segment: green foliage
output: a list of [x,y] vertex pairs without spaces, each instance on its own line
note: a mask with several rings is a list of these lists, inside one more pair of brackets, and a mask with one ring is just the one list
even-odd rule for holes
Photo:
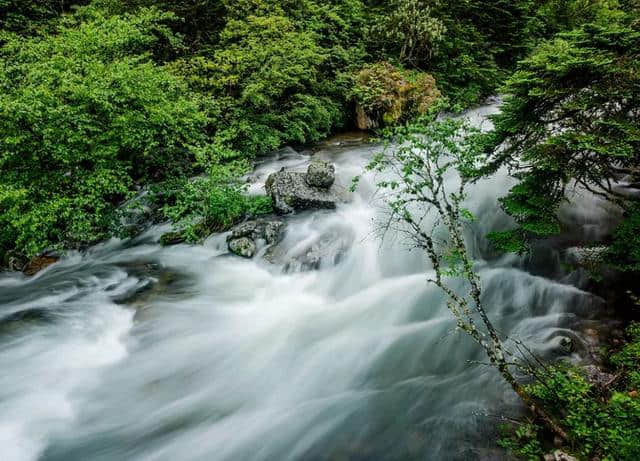
[[623,367],[628,370],[631,370],[635,372],[639,371],[640,365],[640,323],[633,323],[626,329],[627,339],[622,349],[611,356],[610,361],[618,367]]
[[489,149],[496,150],[494,168],[507,164],[521,181],[502,201],[504,209],[515,218],[522,236],[530,238],[545,237],[559,231],[555,214],[564,197],[564,189],[571,184],[576,184],[624,206],[626,199],[612,188],[611,182],[619,171],[634,168],[640,148],[639,98],[640,68],[638,53],[640,49],[640,31],[637,23],[619,15],[605,23],[587,24],[542,45],[524,61],[507,83],[505,90],[507,94],[501,113],[493,118],[497,129],[486,137]]
[[540,427],[533,424],[525,424],[514,426],[505,424],[500,426],[500,438],[498,441],[498,445],[506,450],[513,455],[528,461],[539,461],[542,457],[544,453],[539,440]]
[[528,32],[531,36],[532,41],[542,38],[548,38],[559,32],[571,30],[587,23],[593,22],[611,15],[618,11],[619,2],[615,0],[545,0],[536,10],[528,26]]
[[174,204],[165,206],[165,214],[183,231],[187,241],[196,242],[212,233],[226,230],[246,217],[272,213],[271,198],[266,196],[246,196],[246,184],[238,180],[239,172],[234,171],[237,165],[231,168],[227,167],[213,167],[210,175],[186,181],[181,185],[180,190]]
[[614,232],[612,242],[608,248],[604,258],[606,263],[621,270],[628,271],[636,271],[640,270],[640,210],[637,205],[633,205],[626,216]]
[[88,3],[88,0],[0,0],[0,23],[1,27],[0,36],[0,42],[9,37],[7,33],[14,33],[27,35],[35,33],[48,26],[52,19],[56,18],[68,11],[74,5],[80,5]]
[[93,2],[112,14],[120,14],[124,12],[135,13],[142,8],[152,8],[173,13],[182,20],[174,24],[174,30],[184,36],[187,42],[193,47],[199,47],[215,41],[219,32],[224,25],[226,9],[223,0],[95,0]]
[[172,17],[150,10],[140,10],[136,16],[105,17],[95,10],[85,10],[83,14],[91,19],[59,27],[56,35],[40,38],[11,40],[2,48],[0,58],[0,207],[0,248],[4,251],[15,250],[30,256],[51,246],[78,245],[104,238],[117,204],[132,194],[137,181],[161,180],[169,174],[175,175],[186,169],[191,157],[189,151],[204,145],[203,132],[207,120],[182,80],[150,60],[162,35],[173,39],[163,23]]
[[462,2],[436,1],[434,13],[442,21],[447,31],[445,39],[441,41],[429,69],[436,78],[443,92],[453,103],[464,107],[478,102],[481,98],[494,94],[510,68],[516,60],[523,56],[526,50],[526,29],[532,1],[494,0],[475,0]]
[[557,365],[548,369],[543,380],[529,386],[528,390],[545,408],[562,417],[562,424],[566,427],[574,451],[587,458],[597,455],[604,460],[632,461],[640,457],[640,400],[624,392],[614,391],[610,397],[602,401],[599,394],[586,380],[578,369],[567,365]]
[[187,59],[175,64],[174,68],[186,76],[194,89],[213,97],[212,118],[216,119],[213,127],[213,142],[219,159],[248,158],[271,151],[284,143],[306,143],[320,139],[344,123],[348,79],[340,74],[347,63],[360,58],[361,54],[354,31],[359,20],[360,2],[349,0],[320,4],[312,1],[292,2],[257,1],[228,2],[226,7],[228,16],[226,24],[219,34],[219,41],[205,50],[204,55]]

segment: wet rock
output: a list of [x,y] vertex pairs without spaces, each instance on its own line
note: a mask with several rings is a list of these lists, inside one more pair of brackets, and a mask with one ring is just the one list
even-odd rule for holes
[[227,242],[238,238],[247,237],[253,239],[258,238],[257,223],[256,221],[247,221],[232,228],[231,233],[227,238]]
[[10,252],[4,255],[2,259],[2,266],[6,267],[10,270],[14,271],[21,272],[26,268],[29,262],[28,258],[21,255]]
[[589,365],[582,368],[585,373],[585,376],[588,382],[597,388],[601,390],[605,389],[614,381],[615,375],[603,371],[597,366],[593,365]]
[[573,352],[575,350],[575,346],[573,341],[572,338],[566,336],[562,336],[564,337],[561,337],[559,343],[560,347],[560,351],[565,354],[569,354]]
[[45,255],[38,256],[30,260],[28,264],[22,270],[24,274],[28,276],[32,276],[36,274],[47,267],[56,263],[59,259],[59,257],[52,255],[45,254]]
[[310,164],[307,170],[306,181],[308,185],[326,189],[332,186],[335,181],[335,168],[333,165],[323,162],[315,162]]
[[186,241],[186,236],[184,231],[176,231],[163,234],[160,238],[160,244],[163,246],[177,245]]
[[568,454],[561,450],[557,450],[552,453],[550,453],[544,456],[544,460],[547,461],[578,461],[578,459]]
[[356,122],[358,129],[363,130],[370,130],[379,128],[380,124],[377,119],[369,115],[362,105],[358,103],[356,106]]
[[255,241],[260,239],[264,240],[267,244],[275,244],[279,239],[284,225],[283,221],[271,219],[262,219],[260,220],[256,220],[248,221],[237,226],[232,229],[230,234],[227,238],[228,241],[244,237],[250,238]]
[[275,211],[280,214],[289,214],[297,210],[316,209],[334,209],[341,198],[335,185],[327,189],[311,186],[306,182],[307,174],[281,170],[281,171],[271,174],[266,181],[265,187],[267,191],[272,198]]
[[228,241],[228,247],[231,252],[239,256],[250,259],[254,256],[257,250],[257,247],[254,241],[247,237],[243,237],[235,239]]
[[258,242],[263,241],[268,245],[276,244],[280,239],[285,222],[275,219],[260,219],[245,222],[234,227],[227,238],[228,247],[231,252],[237,255],[248,258],[252,258],[257,251],[258,246]]

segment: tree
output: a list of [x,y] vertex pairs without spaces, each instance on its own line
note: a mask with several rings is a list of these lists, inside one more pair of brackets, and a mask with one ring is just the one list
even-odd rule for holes
[[464,206],[467,185],[475,179],[484,157],[472,129],[461,121],[450,119],[438,122],[427,119],[396,129],[393,143],[375,157],[367,169],[388,174],[377,186],[383,191],[390,212],[383,226],[384,233],[391,229],[405,235],[415,248],[422,250],[431,264],[433,272],[428,275],[427,282],[436,286],[444,293],[446,305],[455,318],[457,329],[465,333],[484,350],[491,366],[495,368],[518,396],[549,428],[565,440],[568,436],[553,416],[537,403],[527,389],[517,378],[516,371],[544,382],[546,377],[544,364],[518,339],[502,335],[490,320],[482,299],[482,286],[465,243],[465,224],[473,220],[473,216]]
[[[9,32],[28,35],[40,31],[41,28],[55,18],[70,10],[73,5],[80,5],[87,4],[89,0],[0,0],[0,33],[4,34]],[[0,35],[0,40],[4,39]]]
[[[576,185],[628,209],[634,201],[630,196],[640,175],[639,161],[640,143],[640,25],[629,16],[619,14],[602,22],[587,24],[541,45],[531,56],[522,62],[517,72],[508,80],[505,90],[507,95],[500,114],[494,117],[495,131],[486,136],[487,150],[495,152],[491,171],[506,164],[520,181],[502,201],[503,209],[515,219],[518,228],[492,237],[502,248],[512,251],[524,251],[528,239],[546,237],[558,233],[560,228],[556,213],[568,186]],[[632,189],[617,186],[616,182],[624,176]]]
[[447,30],[442,21],[433,15],[432,6],[429,2],[422,0],[392,0],[385,14],[380,15],[372,30],[373,39],[377,41],[383,49],[388,48],[397,55],[400,62],[417,66],[427,63],[431,58],[438,45],[444,38]]

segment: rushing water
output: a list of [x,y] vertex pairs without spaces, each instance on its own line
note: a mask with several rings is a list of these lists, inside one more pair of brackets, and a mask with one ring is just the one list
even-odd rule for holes
[[[213,236],[202,246],[181,245],[164,248],[155,243],[166,227],[155,227],[134,241],[110,241],[81,254],[73,254],[31,279],[15,273],[0,275],[0,459],[4,461],[222,460],[419,460],[500,459],[494,447],[496,419],[486,413],[517,414],[520,406],[492,369],[467,364],[467,360],[482,360],[481,351],[465,337],[452,333],[453,322],[438,290],[425,283],[426,262],[418,252],[408,252],[402,241],[391,238],[381,243],[373,231],[381,211],[374,197],[374,180],[367,176],[352,201],[333,211],[307,212],[288,218],[285,236],[273,265],[260,257],[248,261],[227,254],[223,235]],[[496,208],[496,198],[507,190],[512,181],[503,173],[472,188],[468,207],[479,216],[472,244],[491,316],[501,330],[519,336],[542,354],[557,354],[561,335],[573,337],[580,355],[582,340],[580,326],[599,301],[577,288],[580,280],[575,274],[565,274],[559,251],[542,247],[530,258],[492,255],[482,237],[488,230],[508,225],[508,219]],[[343,136],[320,145],[312,155],[335,162],[339,180],[346,188],[378,147]],[[312,157],[285,150],[256,169],[253,190],[260,190],[267,174],[283,167],[302,170]],[[593,234],[589,222],[602,211],[589,199],[585,214],[569,209],[578,230]],[[319,270],[301,272],[296,260],[313,246],[324,255]],[[476,123],[496,108],[488,106],[469,114]]]

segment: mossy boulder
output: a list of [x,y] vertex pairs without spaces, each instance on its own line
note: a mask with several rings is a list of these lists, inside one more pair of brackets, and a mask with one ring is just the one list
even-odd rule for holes
[[359,128],[365,130],[375,129],[381,126],[397,124],[408,119],[428,112],[441,95],[436,85],[435,79],[429,74],[421,72],[403,70],[385,61],[369,65],[359,70],[354,77],[354,86],[352,90],[352,97],[356,105],[356,122]]

